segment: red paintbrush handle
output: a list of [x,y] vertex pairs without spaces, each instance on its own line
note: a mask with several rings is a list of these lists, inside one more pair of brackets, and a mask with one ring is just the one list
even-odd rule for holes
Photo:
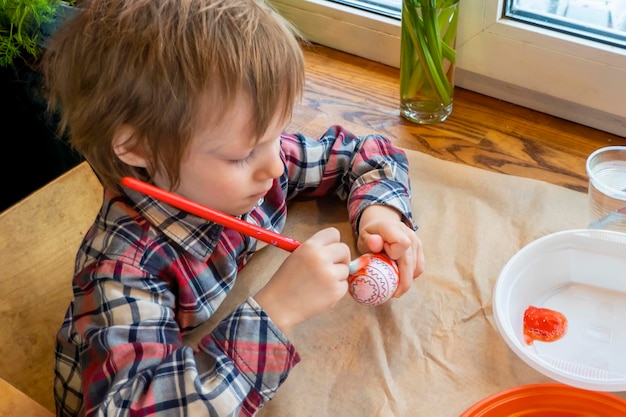
[[132,177],[124,177],[121,181],[122,185],[195,215],[206,219],[239,232],[287,251],[291,252],[300,246],[300,242],[280,234],[247,222],[219,211],[200,204],[173,193]]

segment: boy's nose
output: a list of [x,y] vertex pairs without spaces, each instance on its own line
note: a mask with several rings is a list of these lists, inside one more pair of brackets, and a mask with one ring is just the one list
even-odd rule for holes
[[264,160],[260,161],[259,174],[261,176],[265,179],[266,178],[277,178],[284,173],[284,165],[280,156],[279,152],[274,152],[266,158]]

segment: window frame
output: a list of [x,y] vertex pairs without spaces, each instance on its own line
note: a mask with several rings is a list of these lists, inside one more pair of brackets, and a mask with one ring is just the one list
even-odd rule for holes
[[[626,50],[612,46],[537,27],[503,17],[501,0],[461,0],[457,45],[457,65],[456,84],[460,87],[622,136],[626,136],[626,64]],[[324,0],[270,0],[277,10],[290,20],[310,41],[399,68],[400,44],[400,20]]]

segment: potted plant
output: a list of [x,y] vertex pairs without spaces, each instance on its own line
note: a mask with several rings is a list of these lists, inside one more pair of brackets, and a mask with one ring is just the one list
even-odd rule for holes
[[47,112],[47,105],[41,93],[42,76],[38,68],[38,61],[45,46],[47,37],[68,18],[75,12],[76,0],[65,2],[58,0],[0,0],[0,87],[3,112],[0,112],[0,124],[5,132],[16,132],[0,144],[0,162],[3,193],[0,193],[0,212],[79,163],[82,159],[70,147],[65,137],[59,137],[55,115]]
[[16,59],[28,55],[35,58],[39,56],[40,48],[44,46],[46,37],[67,18],[72,15],[76,0],[63,1],[59,0],[0,0],[0,66],[4,67],[12,65]]

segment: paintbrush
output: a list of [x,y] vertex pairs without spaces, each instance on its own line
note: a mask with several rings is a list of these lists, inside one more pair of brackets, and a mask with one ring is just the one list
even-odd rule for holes
[[[299,247],[301,243],[294,239],[250,223],[233,216],[203,205],[179,195],[162,189],[138,179],[130,177],[124,177],[121,181],[122,185],[166,203],[174,207],[229,228],[284,250],[292,252]],[[350,263],[350,273],[353,274],[365,267],[364,261],[361,257],[354,260]]]

